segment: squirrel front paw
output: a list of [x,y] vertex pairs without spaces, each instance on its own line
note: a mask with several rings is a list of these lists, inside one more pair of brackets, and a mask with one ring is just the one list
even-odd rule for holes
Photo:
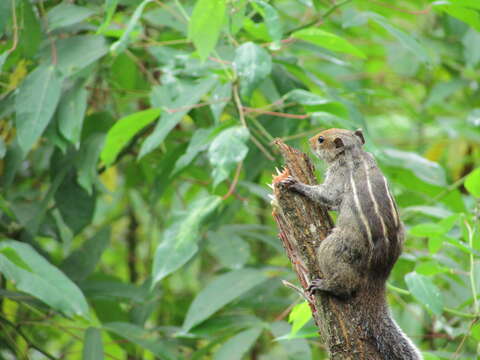
[[310,295],[312,295],[318,290],[326,290],[324,280],[319,278],[313,280],[312,281],[308,287],[307,289],[307,293]]
[[289,176],[280,182],[288,189],[292,189],[291,188],[294,190],[295,189],[295,185],[299,184],[298,180],[291,176]]

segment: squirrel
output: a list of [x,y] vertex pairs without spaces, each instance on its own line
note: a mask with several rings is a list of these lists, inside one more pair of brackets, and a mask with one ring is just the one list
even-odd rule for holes
[[317,251],[317,259],[322,278],[313,280],[307,290],[311,292],[317,290],[325,292],[342,299],[348,299],[356,296],[362,289],[372,295],[374,300],[359,309],[359,315],[365,335],[374,345],[384,360],[419,360],[423,357],[410,340],[401,330],[390,315],[385,298],[385,283],[402,250],[404,239],[404,230],[395,201],[389,189],[387,181],[372,155],[362,149],[365,141],[361,128],[355,131],[334,128],[323,131],[309,139],[313,153],[328,164],[325,180],[321,185],[306,185],[291,176],[282,181],[288,189],[306,197],[310,200],[338,213],[335,226],[331,232],[320,244]]

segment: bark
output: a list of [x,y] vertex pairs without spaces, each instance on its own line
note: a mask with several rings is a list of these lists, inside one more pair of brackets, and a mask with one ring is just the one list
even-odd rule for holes
[[[290,147],[277,139],[274,143],[279,149],[285,161],[285,168],[282,173],[274,177],[273,184],[274,191],[273,216],[280,230],[279,236],[300,282],[301,286],[305,290],[313,279],[321,277],[316,260],[316,249],[321,241],[327,236],[333,227],[333,222],[326,209],[288,190],[280,181],[291,175],[303,183],[312,185],[317,184],[313,165],[306,154]],[[386,307],[382,289],[366,289],[360,291],[356,296],[346,300],[339,299],[322,292],[317,292],[313,295],[305,294],[308,299],[316,325],[332,360],[360,359],[377,360],[382,359],[366,333],[364,329],[375,324],[365,324],[365,322],[377,322],[376,316],[372,316],[378,308],[382,313]]]

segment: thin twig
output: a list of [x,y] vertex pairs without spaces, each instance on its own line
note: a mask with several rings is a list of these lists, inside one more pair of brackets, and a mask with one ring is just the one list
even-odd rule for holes
[[235,173],[234,178],[230,186],[228,191],[222,198],[222,200],[226,200],[235,190],[241,171],[243,165],[243,161],[240,161],[237,166]]
[[286,118],[301,119],[305,119],[311,116],[307,114],[302,115],[285,113],[270,111],[268,111],[260,109],[247,107],[244,107],[244,111],[245,109],[247,114],[249,112],[254,112],[259,113],[265,115],[269,115]]
[[159,85],[159,81],[152,75],[144,65],[141,60],[130,51],[131,50],[126,49],[125,51],[128,57],[130,57],[138,67],[143,74],[145,74],[148,79],[152,84]]
[[479,319],[474,319],[470,324],[468,330],[463,337],[461,341],[454,354],[453,359],[454,360],[458,359],[459,355],[460,355],[460,351],[464,344],[466,340],[470,335],[471,333],[471,329],[473,326],[478,320]]
[[243,108],[244,110],[244,108],[241,102],[239,95],[238,87],[238,83],[235,83],[233,87],[233,96],[234,100],[239,116],[241,124],[246,128],[248,128],[247,124],[246,123]]
[[[475,275],[475,269],[474,256],[473,252],[470,252],[470,271],[469,276],[470,280],[473,299],[474,311],[477,316],[480,315],[478,299],[477,298],[477,293]],[[474,236],[474,231],[467,220],[465,220],[464,223],[467,230],[468,236],[468,243],[470,248],[474,248],[473,240]]]

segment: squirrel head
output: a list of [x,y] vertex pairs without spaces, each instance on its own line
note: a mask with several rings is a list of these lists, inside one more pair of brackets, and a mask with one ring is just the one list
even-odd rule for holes
[[325,130],[309,139],[311,147],[315,155],[327,162],[333,162],[338,156],[346,151],[350,151],[355,148],[360,148],[365,142],[362,130],[360,129],[353,131],[342,129],[333,128],[331,129]]

